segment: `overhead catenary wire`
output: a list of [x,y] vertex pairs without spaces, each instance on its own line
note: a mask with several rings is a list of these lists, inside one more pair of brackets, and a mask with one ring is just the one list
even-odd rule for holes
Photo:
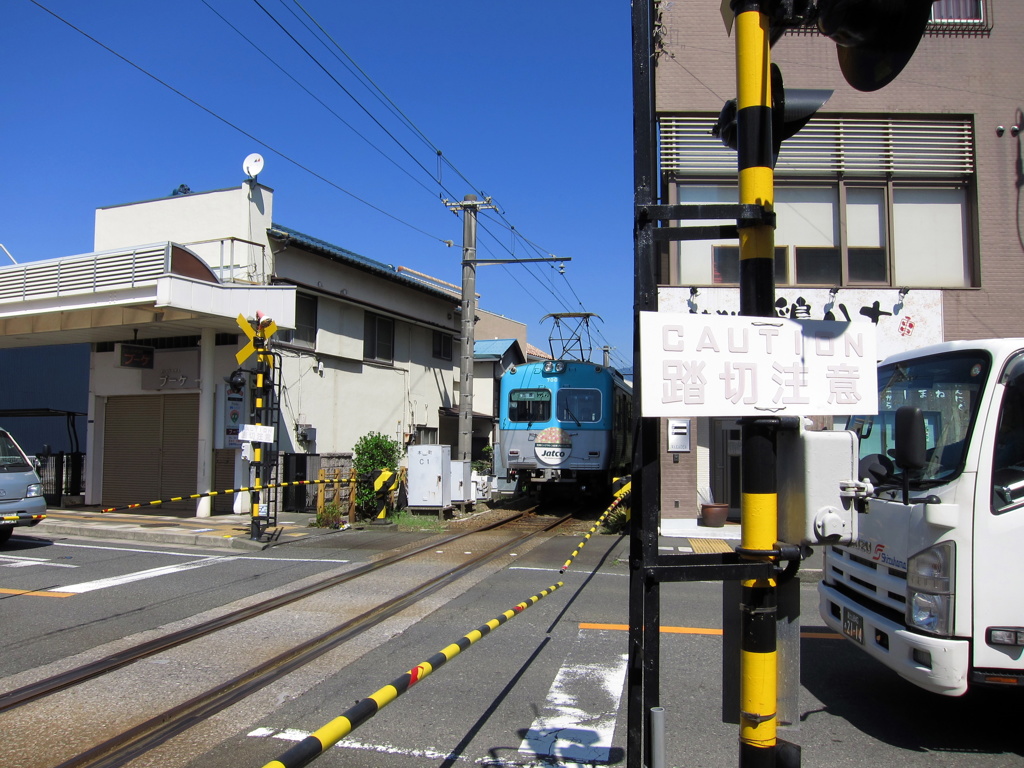
[[204,5],[240,37],[297,86],[318,103],[334,117],[396,168],[432,195],[434,191],[402,166],[331,107],[285,68],[276,60],[215,8],[206,0],[200,0]]
[[[437,242],[450,245],[450,240],[427,231],[384,208],[374,204],[264,140],[194,98],[103,42],[37,0],[29,0],[37,7],[136,70],[225,125],[301,170],[365,206]],[[476,188],[456,166],[426,136],[343,50],[302,5],[295,3],[349,60],[371,87],[380,93],[393,114],[436,154],[439,163],[443,162],[472,187]],[[371,118],[409,157],[421,171],[444,191],[444,184],[390,131],[303,46],[258,0],[253,1]],[[342,119],[339,115],[230,23],[204,0],[204,4],[298,86],[427,192],[431,190],[381,149]],[[546,284],[543,274],[531,267],[530,274],[559,304],[562,309],[577,309],[573,302],[561,295],[549,279]],[[528,248],[541,252],[537,245],[525,237],[502,216],[510,232]],[[586,309],[564,274],[562,279],[572,293],[580,309]],[[532,298],[536,299],[519,281],[515,280]],[[513,253],[506,245],[500,244],[503,250]]]
[[395,221],[436,241],[447,244],[448,240],[433,234],[368,201],[345,188],[251,133],[188,95],[104,43],[70,21],[61,16],[37,0],[27,0],[31,3],[102,48],[133,68],[184,99],[220,122],[305,172],[362,204]]
[[[313,15],[297,0],[291,0],[331,44],[351,65],[341,62],[352,75],[358,80],[407,128],[461,178],[468,185],[486,198],[486,194],[469,180],[383,90],[358,64]],[[288,36],[312,60],[403,150],[429,176],[429,171],[393,133],[387,130],[355,96],[351,91],[343,86],[316,57],[291,34],[277,18],[273,16],[259,0],[253,0]],[[545,288],[564,310],[587,309],[563,273],[563,280],[569,287],[576,300],[575,304],[559,295],[551,280]],[[518,238],[527,246],[541,255],[548,255],[511,225],[499,209],[498,214],[514,238]],[[514,260],[514,252],[502,243],[481,224],[480,229],[491,235]],[[536,269],[528,268],[535,280],[544,287],[544,279]],[[456,196],[442,184],[439,175],[435,180],[439,187],[451,197]],[[316,37],[311,28],[300,19],[307,30]],[[298,18],[283,0],[281,4]],[[329,48],[323,40],[317,38],[324,46]],[[503,265],[507,273],[512,273]],[[511,278],[521,286],[517,279]],[[335,59],[341,60],[335,53]]]

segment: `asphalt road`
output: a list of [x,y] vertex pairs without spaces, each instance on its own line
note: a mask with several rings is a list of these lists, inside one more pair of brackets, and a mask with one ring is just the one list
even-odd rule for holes
[[[470,631],[560,580],[565,585],[501,626],[409,690],[315,762],[317,766],[404,768],[409,766],[625,764],[625,677],[628,589],[627,540],[612,536],[594,537],[564,577],[556,573],[578,539],[558,535],[529,550],[512,554],[469,579],[430,598],[415,617],[386,622],[365,636],[185,733],[132,765],[219,768],[265,765],[300,739]],[[306,544],[278,547],[255,555],[74,540],[6,549],[0,562],[0,588],[49,590],[104,584],[66,598],[0,595],[6,647],[0,665],[5,677],[123,636],[172,623],[351,565],[342,562],[369,558],[381,545],[354,546],[355,537],[336,536]],[[980,692],[955,700],[920,692],[840,639],[807,636],[801,643],[802,662],[797,727],[780,735],[803,746],[803,766],[1024,766],[1024,744],[1016,718],[1020,697]],[[722,656],[722,586],[714,583],[663,584],[661,702],[667,713],[667,767],[728,766],[738,763],[737,727],[721,718]],[[813,582],[800,584],[804,629],[822,632]],[[377,588],[345,586],[332,600],[349,600]],[[265,629],[233,642],[267,642]],[[205,664],[216,664],[216,643],[207,645]]]

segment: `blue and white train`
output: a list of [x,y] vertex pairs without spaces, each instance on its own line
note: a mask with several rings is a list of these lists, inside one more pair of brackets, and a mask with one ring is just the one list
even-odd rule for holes
[[545,496],[557,488],[595,495],[608,495],[613,478],[627,474],[632,460],[632,388],[614,368],[577,360],[550,360],[520,365],[509,369],[501,378],[500,405],[500,447],[510,480],[515,480],[520,491]]

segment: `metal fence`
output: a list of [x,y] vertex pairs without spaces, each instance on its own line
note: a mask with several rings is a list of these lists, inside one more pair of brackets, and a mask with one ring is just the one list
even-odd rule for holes
[[47,504],[53,506],[60,506],[63,502],[63,496],[79,496],[84,494],[84,476],[83,471],[85,454],[81,452],[59,452],[40,459],[41,464],[39,472]]

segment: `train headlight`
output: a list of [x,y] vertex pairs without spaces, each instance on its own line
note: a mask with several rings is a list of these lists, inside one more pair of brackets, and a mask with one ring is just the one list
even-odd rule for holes
[[563,373],[566,369],[566,363],[563,361],[545,361],[543,368],[544,373]]

